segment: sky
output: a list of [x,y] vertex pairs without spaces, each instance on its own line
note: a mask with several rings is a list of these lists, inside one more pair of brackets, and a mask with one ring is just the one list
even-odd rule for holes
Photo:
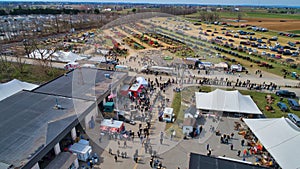
[[[117,2],[121,2],[140,3],[148,3],[169,4],[202,4],[223,5],[255,5],[262,6],[266,5],[287,6],[300,6],[300,0],[170,0],[120,0],[10,0],[13,1],[30,1],[28,2],[37,1],[43,1],[47,2],[47,1],[51,2],[55,1],[64,2]],[[1,1],[10,1],[8,0],[0,0]]]

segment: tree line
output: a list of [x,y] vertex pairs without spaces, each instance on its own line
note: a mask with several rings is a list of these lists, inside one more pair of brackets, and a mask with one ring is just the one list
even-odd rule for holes
[[91,13],[94,11],[90,10],[89,11],[74,9],[65,9],[67,8],[59,9],[41,8],[34,9],[28,8],[25,9],[21,8],[14,8],[16,9],[8,10],[0,9],[0,15],[22,15],[39,14],[54,14],[52,15],[61,14],[76,14],[74,15],[81,13]]

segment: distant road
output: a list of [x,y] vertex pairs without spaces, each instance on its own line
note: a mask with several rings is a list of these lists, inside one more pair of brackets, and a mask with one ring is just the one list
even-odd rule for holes
[[[25,64],[38,65],[38,63],[36,59],[32,59],[23,57],[22,60],[23,63],[25,60]],[[64,69],[64,67],[66,63],[58,62],[53,62],[52,60],[52,65],[55,69],[56,68]],[[6,56],[6,57],[8,61],[17,62],[17,58],[12,56]]]

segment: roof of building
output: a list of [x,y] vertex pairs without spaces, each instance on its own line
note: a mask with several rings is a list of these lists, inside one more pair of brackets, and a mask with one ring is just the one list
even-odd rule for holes
[[77,157],[76,155],[69,152],[62,152],[57,156],[56,156],[54,160],[50,162],[50,164],[44,169],[64,169],[69,168],[74,161]]
[[189,166],[190,169],[264,169],[265,167],[249,164],[245,162],[236,160],[232,160],[221,158],[217,158],[209,156],[202,155],[200,154],[190,153]]
[[186,114],[190,114],[194,116],[195,114],[196,116],[197,110],[197,109],[195,105],[191,105],[191,106],[183,112]]
[[[18,167],[26,165],[33,165],[55,145],[61,139],[74,127],[78,124],[84,114],[90,111],[95,106],[94,102],[79,99],[69,98],[26,91],[22,91],[14,95],[5,99],[0,102],[0,118],[2,121],[0,124],[0,161],[7,164],[11,164],[15,167]],[[61,109],[55,108],[56,103],[60,105]]]
[[[55,95],[63,96],[73,98],[78,98],[88,100],[97,100],[101,96],[107,92],[112,87],[117,84],[122,80],[127,77],[127,73],[123,72],[117,72],[105,70],[90,68],[78,68],[45,84],[34,90],[36,92],[45,93]],[[110,79],[104,75],[109,74]]]
[[183,126],[191,126],[195,127],[196,121],[196,119],[192,118],[185,118],[183,124]]

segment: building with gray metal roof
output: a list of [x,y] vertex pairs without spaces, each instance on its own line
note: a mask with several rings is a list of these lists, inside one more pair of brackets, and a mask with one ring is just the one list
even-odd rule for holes
[[95,119],[98,114],[98,104],[110,94],[110,90],[121,84],[123,80],[127,77],[127,73],[110,71],[90,68],[80,68],[69,72],[31,91],[21,91],[1,101],[0,102],[0,118],[2,121],[0,125],[0,168],[7,168],[7,166],[12,166],[12,168],[22,168],[27,169],[36,168],[40,160],[49,152],[55,150],[55,146],[59,148],[60,142],[65,136],[71,133],[76,136],[75,128],[82,122],[85,127],[89,124],[92,119]]

